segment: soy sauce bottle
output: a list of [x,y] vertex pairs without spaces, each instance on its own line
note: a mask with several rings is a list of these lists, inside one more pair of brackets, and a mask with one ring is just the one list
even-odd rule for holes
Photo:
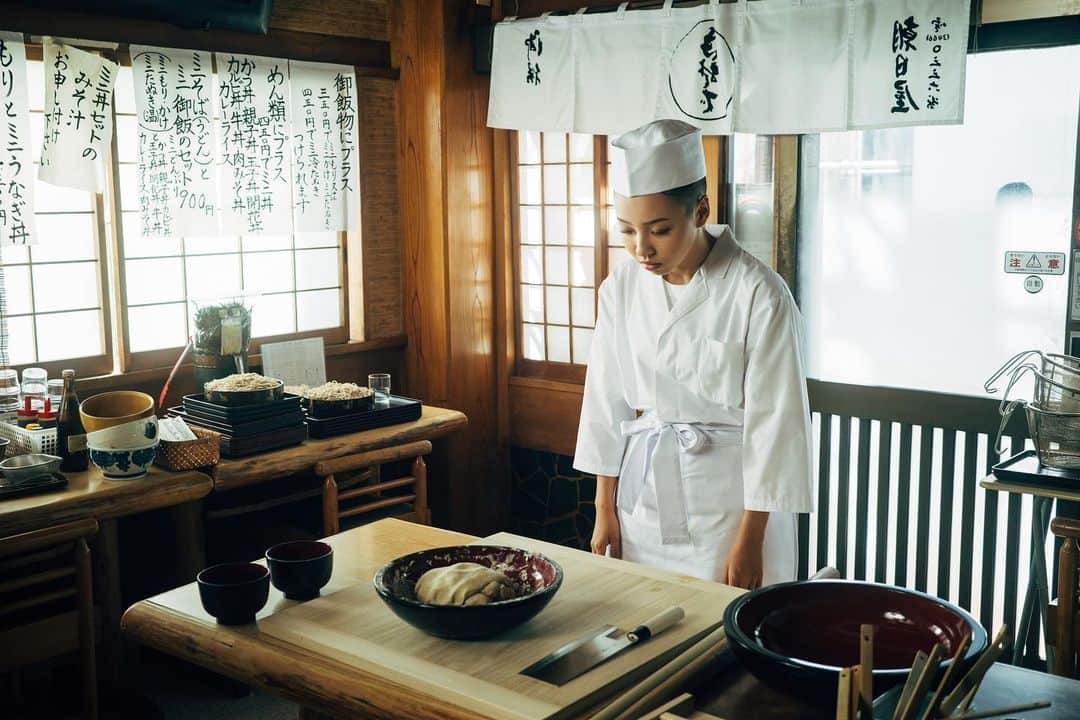
[[57,424],[57,453],[62,459],[61,470],[67,472],[87,470],[89,461],[86,433],[82,423],[79,411],[79,401],[76,393],[74,370],[63,370],[64,392]]

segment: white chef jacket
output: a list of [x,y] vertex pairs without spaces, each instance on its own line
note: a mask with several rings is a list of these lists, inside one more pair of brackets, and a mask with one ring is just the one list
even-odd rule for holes
[[727,226],[706,226],[717,242],[669,311],[663,279],[630,262],[617,267],[601,286],[597,319],[588,366],[574,467],[582,472],[619,477],[617,504],[624,558],[707,579],[720,580],[744,510],[769,511],[764,550],[764,583],[794,579],[796,568],[796,513],[812,511],[811,431],[802,352],[800,314],[783,279],[739,246]]

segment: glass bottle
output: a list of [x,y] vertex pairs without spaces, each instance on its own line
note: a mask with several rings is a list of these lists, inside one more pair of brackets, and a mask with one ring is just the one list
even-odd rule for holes
[[64,394],[57,425],[57,453],[62,459],[61,470],[66,472],[87,470],[89,459],[86,436],[79,412],[79,402],[76,392],[74,370],[63,370]]

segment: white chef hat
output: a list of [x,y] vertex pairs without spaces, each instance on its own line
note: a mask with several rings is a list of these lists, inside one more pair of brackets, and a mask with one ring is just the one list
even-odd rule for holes
[[707,176],[700,129],[680,120],[663,119],[654,121],[618,136],[611,141],[609,182],[616,193],[626,196],[637,196],[672,190],[695,182]]

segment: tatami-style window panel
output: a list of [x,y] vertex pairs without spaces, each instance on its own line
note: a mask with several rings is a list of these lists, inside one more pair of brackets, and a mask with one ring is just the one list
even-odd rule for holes
[[[71,367],[82,375],[110,372],[112,365],[108,302],[102,290],[106,281],[105,266],[106,249],[102,207],[95,194],[36,182],[34,190],[37,244],[32,246],[3,246],[0,251],[6,289],[6,319],[9,338],[9,364],[14,366],[41,365],[58,375],[62,368]],[[40,55],[28,61],[31,148],[41,148],[44,130],[44,77]]]
[[126,370],[165,365],[188,340],[196,304],[244,296],[253,308],[252,335],[254,342],[321,335],[328,343],[347,341],[347,328],[343,249],[344,233],[301,233],[272,236],[153,238],[142,236],[137,180],[138,138],[131,67],[120,67],[115,100],[117,149],[115,171],[120,196],[118,238]]
[[517,213],[515,218],[519,363],[518,372],[525,375],[578,380],[582,379],[595,323],[597,287],[607,271],[606,151],[603,138],[574,134],[519,132],[514,150],[513,179]]

